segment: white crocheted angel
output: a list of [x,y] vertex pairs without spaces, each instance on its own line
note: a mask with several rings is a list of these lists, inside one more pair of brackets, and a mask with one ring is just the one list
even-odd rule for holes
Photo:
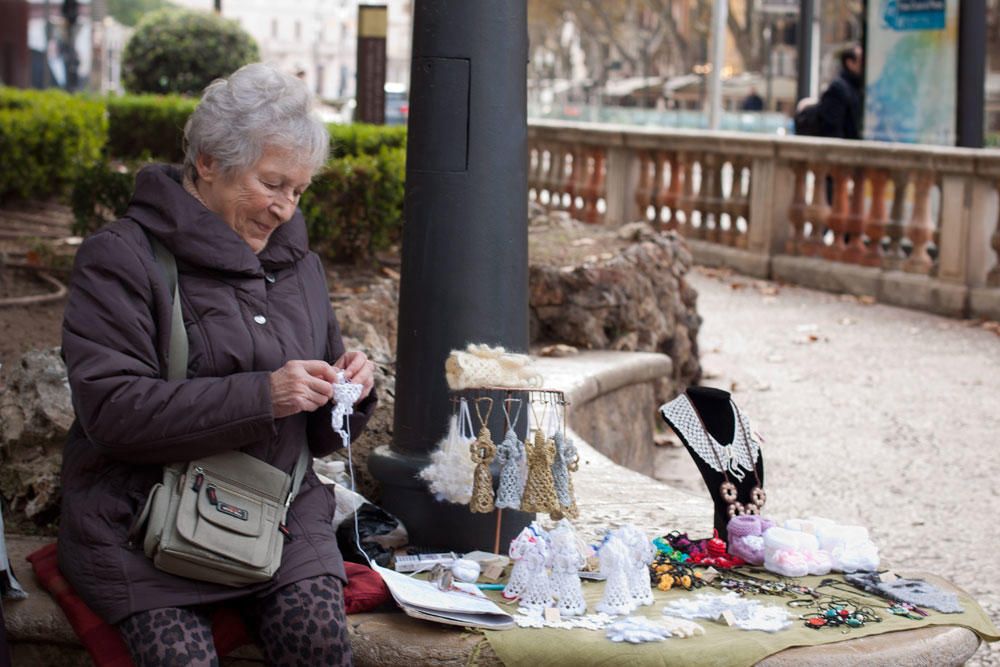
[[470,445],[475,439],[472,429],[471,417],[467,402],[462,398],[459,413],[450,418],[447,432],[431,455],[431,463],[419,472],[419,476],[429,483],[429,488],[437,499],[459,504],[468,504],[471,500],[475,462],[469,457]]
[[578,572],[585,562],[585,558],[580,552],[575,531],[569,521],[563,520],[550,533],[552,548],[552,581],[553,593],[558,602],[557,607],[563,616],[583,615],[586,611],[586,605]]
[[629,549],[618,534],[612,533],[599,549],[600,571],[606,578],[604,594],[601,600],[595,607],[597,611],[612,615],[623,615],[631,613],[636,608],[630,592],[628,570],[630,564]]

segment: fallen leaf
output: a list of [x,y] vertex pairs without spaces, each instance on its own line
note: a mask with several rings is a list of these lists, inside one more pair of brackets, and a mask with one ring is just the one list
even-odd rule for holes
[[873,305],[877,302],[875,298],[871,296],[867,295],[863,295],[857,298],[859,303],[866,305]]

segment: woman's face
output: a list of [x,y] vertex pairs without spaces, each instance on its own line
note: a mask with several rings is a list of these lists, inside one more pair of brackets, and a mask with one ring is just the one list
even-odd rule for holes
[[248,244],[254,253],[259,253],[265,248],[272,233],[293,216],[302,193],[312,181],[312,169],[298,162],[291,152],[266,146],[260,159],[248,169],[236,172],[222,173],[211,156],[200,156],[197,164],[199,177],[196,187],[207,207],[218,215]]

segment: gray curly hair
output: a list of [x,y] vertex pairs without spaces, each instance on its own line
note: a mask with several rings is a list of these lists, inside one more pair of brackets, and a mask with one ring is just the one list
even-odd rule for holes
[[185,125],[184,132],[185,149],[184,170],[192,179],[197,178],[196,161],[199,154],[209,155],[219,162],[223,173],[238,172],[249,168],[259,160],[266,145],[294,152],[315,173],[326,161],[329,150],[329,136],[324,124],[312,111],[313,99],[304,82],[269,65],[255,63],[241,67],[227,79],[217,79],[206,88],[199,103]]

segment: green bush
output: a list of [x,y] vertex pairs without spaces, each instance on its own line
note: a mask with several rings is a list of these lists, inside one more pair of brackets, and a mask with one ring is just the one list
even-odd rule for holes
[[256,42],[239,24],[211,13],[176,9],[164,9],[147,14],[138,24],[123,53],[123,82],[127,90],[136,93],[162,93],[200,94],[214,79],[227,76],[243,65],[260,60]]
[[37,91],[0,88],[0,169],[0,197],[40,198],[61,194],[81,169],[96,162],[107,139],[107,123],[102,102],[72,96],[60,91]]
[[989,133],[986,135],[985,146],[988,147],[1000,148],[1000,132],[996,132],[994,133]]
[[150,157],[157,160],[176,163],[183,162],[183,133],[184,125],[198,103],[196,99],[172,95],[168,96],[146,95],[128,95],[107,98],[108,122],[108,142],[106,152],[112,159],[131,160]]
[[331,124],[327,126],[331,139],[331,155],[336,158],[360,155],[378,155],[382,147],[393,148],[405,148],[406,142],[406,126],[385,126],[357,123],[348,125],[339,125]]
[[332,159],[313,180],[312,184],[303,196],[300,205],[307,223],[311,248],[333,260],[343,262],[357,262],[371,259],[376,251],[387,249],[401,238],[405,171],[405,149],[383,146],[376,155],[358,155]]
[[110,163],[101,161],[80,171],[73,185],[70,201],[74,217],[73,233],[84,237],[102,226],[124,215],[131,198],[134,187],[135,174],[141,164]]

